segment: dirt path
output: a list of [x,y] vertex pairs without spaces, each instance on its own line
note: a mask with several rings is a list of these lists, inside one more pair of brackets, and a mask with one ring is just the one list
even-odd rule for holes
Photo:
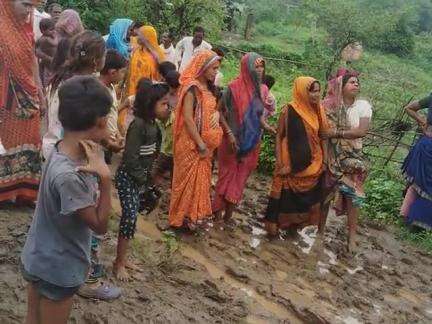
[[[160,208],[149,216],[140,218],[137,237],[133,244],[134,254],[143,269],[143,273],[135,273],[133,282],[121,285],[124,289],[124,296],[119,300],[109,303],[76,298],[71,323],[218,323],[432,323],[432,256],[396,240],[392,233],[376,226],[360,226],[360,251],[353,259],[344,253],[345,234],[343,218],[330,217],[327,233],[321,249],[315,240],[314,228],[306,228],[296,237],[269,242],[258,220],[266,202],[268,179],[255,176],[247,189],[244,202],[234,217],[238,224],[235,230],[223,230],[215,226],[204,235],[175,237],[165,232],[167,199],[163,201]],[[6,209],[0,210],[0,323],[22,323],[25,312],[25,284],[18,272],[18,259],[32,214],[32,209]],[[103,260],[109,271],[107,280],[114,282],[110,272],[115,250],[115,233],[118,220],[113,216],[109,232],[104,243]],[[119,210],[117,201],[115,209],[118,216]]]

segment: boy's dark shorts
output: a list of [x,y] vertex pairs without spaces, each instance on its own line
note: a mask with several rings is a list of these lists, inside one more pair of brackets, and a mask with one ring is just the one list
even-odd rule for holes
[[39,294],[48,299],[54,301],[61,301],[69,298],[76,294],[81,286],[73,287],[61,287],[47,282],[41,279],[30,274],[26,271],[24,267],[21,262],[21,272],[24,279],[29,283],[33,284]]
[[160,153],[154,163],[153,168],[153,176],[161,176],[165,174],[168,170],[171,173],[173,170],[173,158],[172,156],[161,153]]

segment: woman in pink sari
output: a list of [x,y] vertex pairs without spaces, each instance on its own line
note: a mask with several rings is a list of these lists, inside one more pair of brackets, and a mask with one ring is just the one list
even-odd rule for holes
[[269,92],[268,88],[262,83],[265,69],[265,61],[261,56],[255,53],[248,53],[242,58],[240,75],[230,83],[221,101],[222,121],[224,132],[222,144],[218,150],[218,165],[219,171],[215,197],[213,203],[213,211],[217,219],[221,221],[224,210],[223,221],[228,222],[232,217],[235,206],[240,203],[247,180],[251,173],[256,169],[258,162],[262,129],[267,130],[272,133],[276,133],[275,129],[268,125],[265,119],[266,102]]

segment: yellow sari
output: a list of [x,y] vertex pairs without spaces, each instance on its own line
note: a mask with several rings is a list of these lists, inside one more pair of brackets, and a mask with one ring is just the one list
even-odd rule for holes
[[156,81],[160,81],[160,75],[158,71],[158,64],[164,60],[164,54],[158,43],[157,31],[151,26],[144,26],[139,29],[139,31],[146,40],[143,42],[139,40],[139,46],[133,52],[131,56],[127,87],[127,96],[135,95],[137,86],[140,79],[147,78]]

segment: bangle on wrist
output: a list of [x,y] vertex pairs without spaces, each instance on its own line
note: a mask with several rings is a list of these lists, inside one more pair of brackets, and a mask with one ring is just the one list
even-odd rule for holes
[[204,152],[207,148],[205,144],[201,145],[198,145],[198,151],[200,152]]

